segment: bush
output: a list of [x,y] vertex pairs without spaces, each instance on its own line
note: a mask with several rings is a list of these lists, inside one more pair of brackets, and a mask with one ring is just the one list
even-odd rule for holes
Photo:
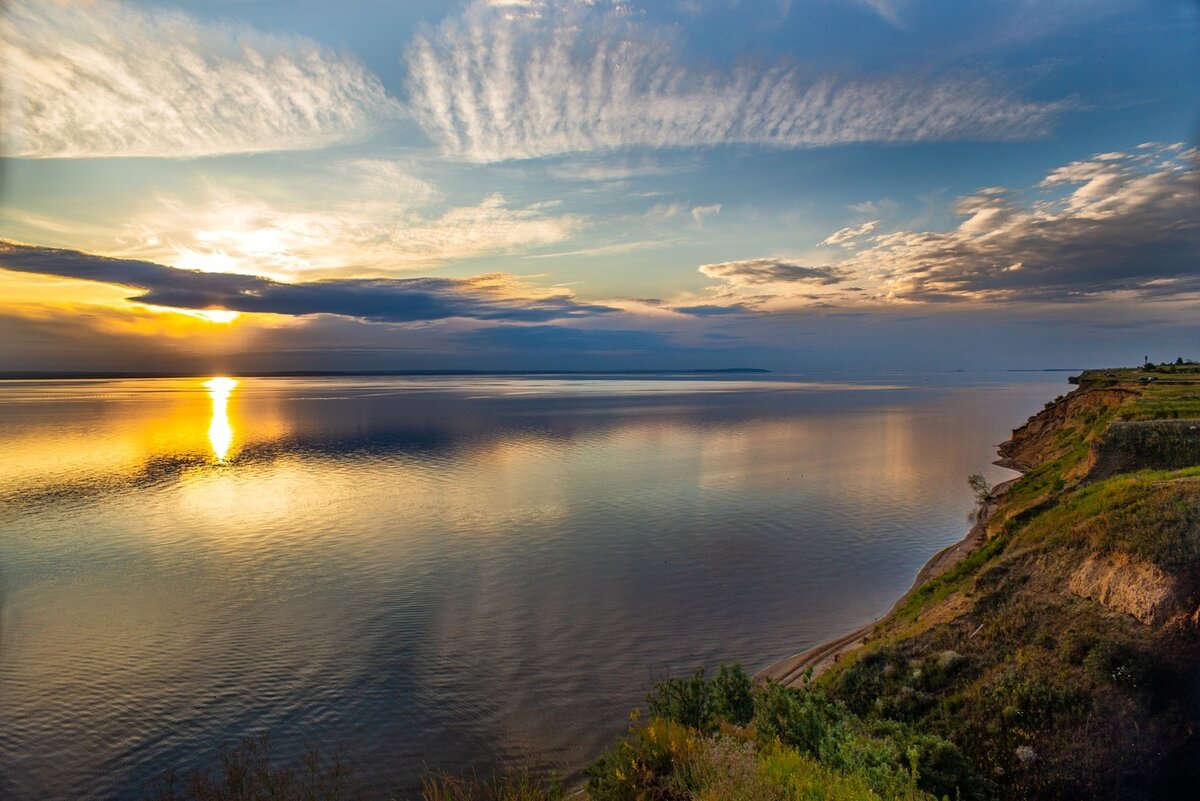
[[1095,677],[1113,684],[1133,689],[1145,687],[1150,682],[1153,666],[1148,659],[1133,649],[1108,639],[1103,639],[1093,645],[1081,663]]
[[754,712],[751,678],[738,663],[720,666],[716,675],[711,681],[705,679],[705,670],[699,669],[689,678],[674,678],[658,683],[647,697],[648,708],[651,714],[680,723],[703,732],[712,732],[721,720],[737,725],[748,724]]
[[689,801],[694,783],[688,780],[692,772],[680,769],[694,762],[697,753],[703,746],[697,731],[674,721],[653,717],[647,725],[633,728],[630,735],[604,754],[586,770],[587,786],[592,801]]
[[766,741],[776,740],[805,754],[823,761],[835,761],[839,751],[839,742],[845,735],[842,729],[846,711],[829,701],[823,694],[810,688],[797,690],[770,683],[756,693],[754,724],[759,737]]
[[721,665],[711,684],[711,693],[713,709],[716,715],[735,725],[747,725],[754,715],[754,703],[751,678],[737,662],[730,665]]

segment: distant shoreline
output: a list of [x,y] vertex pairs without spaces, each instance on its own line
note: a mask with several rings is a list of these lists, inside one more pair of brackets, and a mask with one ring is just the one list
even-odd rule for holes
[[[496,371],[474,370],[403,370],[355,371],[216,371],[223,375],[238,378],[329,377],[420,377],[519,376],[549,376],[560,375],[583,376],[624,375],[666,375],[681,376],[688,375],[769,374],[774,371],[762,368],[700,368],[698,369],[671,370],[636,369],[628,370],[507,370]],[[197,378],[210,378],[213,373],[179,372],[92,372],[70,371],[0,371],[0,380],[51,380]]]

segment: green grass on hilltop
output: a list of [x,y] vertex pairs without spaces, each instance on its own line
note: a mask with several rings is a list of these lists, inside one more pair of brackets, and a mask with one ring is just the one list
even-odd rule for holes
[[1120,551],[1167,569],[1176,569],[1200,563],[1200,466],[1177,471],[1142,471],[1118,476],[1078,488],[1029,523],[1021,535],[1028,541],[1040,541],[1059,546],[1078,546],[1097,553]]

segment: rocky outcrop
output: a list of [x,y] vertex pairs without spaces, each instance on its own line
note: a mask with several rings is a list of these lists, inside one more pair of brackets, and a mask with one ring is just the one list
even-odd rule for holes
[[1068,588],[1075,595],[1096,601],[1106,607],[1132,616],[1146,625],[1194,625],[1197,621],[1197,601],[1195,583],[1185,576],[1169,572],[1154,564],[1138,560],[1125,553],[1088,556],[1069,579]]

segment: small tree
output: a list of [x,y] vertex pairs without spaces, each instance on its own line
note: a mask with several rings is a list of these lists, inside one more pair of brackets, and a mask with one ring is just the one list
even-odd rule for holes
[[979,503],[989,503],[994,499],[992,487],[982,474],[978,473],[969,475],[967,480],[970,487]]

